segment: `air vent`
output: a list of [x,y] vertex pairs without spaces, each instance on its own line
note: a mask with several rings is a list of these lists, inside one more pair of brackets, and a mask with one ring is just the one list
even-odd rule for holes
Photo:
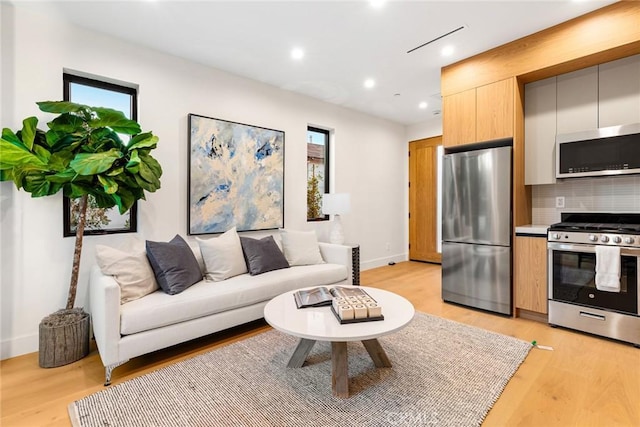
[[409,50],[406,52],[409,53],[413,52],[416,50],[426,46],[437,41],[453,34],[462,30],[466,28],[466,25],[462,25],[457,28],[452,30],[437,37],[420,45]]

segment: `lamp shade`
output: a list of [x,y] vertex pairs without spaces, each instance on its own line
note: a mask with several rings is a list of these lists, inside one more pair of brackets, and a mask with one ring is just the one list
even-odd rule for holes
[[349,212],[350,208],[350,195],[347,193],[329,193],[329,194],[323,194],[322,209],[323,214],[335,214],[339,215],[344,214]]

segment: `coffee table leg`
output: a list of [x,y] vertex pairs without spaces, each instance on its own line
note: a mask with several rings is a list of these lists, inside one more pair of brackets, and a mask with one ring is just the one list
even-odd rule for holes
[[331,359],[332,357],[332,385],[333,395],[342,398],[346,398],[349,396],[348,383],[348,367],[347,342],[332,342]]
[[380,368],[385,367],[393,367],[386,353],[382,347],[377,339],[363,340],[362,342],[373,361],[376,367]]
[[301,338],[288,363],[287,367],[292,368],[301,368],[314,345],[316,341],[311,339]]

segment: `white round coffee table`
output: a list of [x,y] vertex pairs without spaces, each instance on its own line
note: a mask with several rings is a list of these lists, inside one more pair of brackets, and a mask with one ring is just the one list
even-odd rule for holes
[[293,368],[301,368],[316,341],[331,341],[332,373],[332,382],[333,394],[339,397],[348,397],[348,380],[347,341],[362,341],[376,367],[391,367],[391,362],[376,338],[398,331],[404,327],[413,319],[415,312],[413,305],[406,299],[391,292],[380,289],[359,286],[382,306],[384,320],[345,324],[340,324],[329,306],[297,309],[292,291],[280,295],[271,300],[264,308],[264,317],[268,324],[279,331],[301,338],[291,357],[287,366]]

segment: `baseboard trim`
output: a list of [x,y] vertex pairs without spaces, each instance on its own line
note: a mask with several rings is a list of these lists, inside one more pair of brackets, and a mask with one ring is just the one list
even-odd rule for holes
[[531,311],[519,308],[516,308],[516,317],[524,318],[525,319],[537,321],[543,323],[548,323],[548,315],[546,314]]

